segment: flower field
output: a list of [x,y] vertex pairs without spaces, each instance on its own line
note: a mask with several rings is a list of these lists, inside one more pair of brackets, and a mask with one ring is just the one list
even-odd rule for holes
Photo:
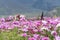
[[11,16],[4,18],[0,18],[0,40],[60,40],[60,17],[54,17],[56,18],[52,17],[53,18],[49,17],[44,17],[44,19],[42,20],[39,18],[29,18],[29,19],[25,17],[27,16],[23,15],[20,15],[18,16],[14,16],[16,17]]

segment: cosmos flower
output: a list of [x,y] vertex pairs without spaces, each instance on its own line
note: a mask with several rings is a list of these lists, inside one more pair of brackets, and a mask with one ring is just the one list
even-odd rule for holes
[[[21,35],[21,36],[26,37],[28,37],[28,40],[50,40],[50,39],[47,35],[47,37],[44,35],[41,34],[45,34],[45,31],[42,30],[46,30],[46,31],[50,32],[50,37],[51,35],[54,36],[54,40],[59,40],[60,38],[60,37],[56,31],[58,28],[59,26],[60,28],[60,19],[56,18],[50,18],[48,17],[44,18],[44,20],[37,19],[39,20],[35,19],[31,19],[33,20],[29,19],[30,20],[27,19],[26,19],[25,15],[20,15],[19,17],[20,19],[19,20],[15,20],[15,18],[13,21],[8,21],[11,20],[14,18],[11,16],[7,17],[7,19],[4,18],[0,18],[0,29],[12,29],[12,30],[16,27],[21,30],[18,30],[23,32]],[[7,21],[5,20],[9,20]],[[42,37],[41,38],[41,36],[42,36]]]
[[7,17],[11,20],[13,19],[13,16],[11,16]]
[[50,31],[48,28],[43,26],[43,28],[42,26],[40,30],[45,30]]
[[50,40],[49,37],[42,37],[42,40]]
[[60,36],[55,36],[55,40],[60,40]]
[[59,22],[56,26],[56,28],[60,27],[60,23]]
[[0,20],[1,22],[5,22],[5,18],[1,18]]
[[40,38],[38,34],[33,34],[33,37],[37,39],[38,38]]
[[28,40],[35,40],[37,39],[33,37],[29,37]]
[[26,37],[28,36],[26,35],[28,34],[24,33],[22,34],[21,35],[21,36]]
[[43,20],[42,21],[43,24],[47,24],[47,21]]
[[22,28],[21,30],[25,32],[29,31],[28,30],[27,28]]
[[57,36],[57,32],[55,31],[51,31],[51,33],[53,36]]
[[20,17],[25,18],[25,15],[20,15]]

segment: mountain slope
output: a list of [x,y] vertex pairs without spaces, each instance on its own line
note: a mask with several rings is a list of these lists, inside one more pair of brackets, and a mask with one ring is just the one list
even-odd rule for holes
[[40,0],[36,1],[34,5],[33,6],[33,7],[38,9],[45,10],[49,11],[52,10],[57,7],[60,6],[60,0]]
[[[60,0],[0,0],[0,15],[7,15],[19,13],[31,15],[30,14],[32,15],[37,15],[38,14],[38,15],[42,13],[39,13],[43,10],[46,11],[50,11],[54,9],[55,8],[60,6]],[[32,14],[32,13],[33,13],[34,14]],[[37,14],[36,14],[36,13],[37,13]]]
[[1,16],[2,14],[6,15],[4,14],[9,14],[20,13],[31,12],[32,10],[32,4],[35,2],[32,0],[0,0],[0,12]]

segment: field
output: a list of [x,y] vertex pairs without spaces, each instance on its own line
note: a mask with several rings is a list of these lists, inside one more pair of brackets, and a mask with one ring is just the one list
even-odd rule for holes
[[41,17],[37,17],[29,18],[29,19],[25,17],[27,16],[24,15],[18,15],[14,16],[9,16],[5,18],[0,18],[0,40],[60,40],[60,17],[51,17],[53,18],[49,17],[43,17],[43,19],[39,18]]

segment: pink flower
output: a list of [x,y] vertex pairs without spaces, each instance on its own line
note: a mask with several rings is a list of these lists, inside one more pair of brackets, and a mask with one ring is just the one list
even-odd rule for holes
[[28,40],[35,40],[37,39],[33,37],[29,37]]
[[34,32],[38,32],[38,30],[37,29],[33,29]]
[[54,21],[55,20],[50,20],[50,23],[53,25],[57,25],[58,22]]
[[5,22],[5,19],[3,18],[0,19],[1,22]]
[[19,21],[13,21],[13,24],[18,25],[19,25]]
[[27,32],[29,30],[26,28],[21,29],[22,31]]
[[8,29],[14,29],[15,27],[16,26],[12,24],[10,25],[9,25]]
[[50,40],[49,37],[42,37],[42,40]]
[[40,40],[40,35],[38,34],[34,34],[33,37],[38,40]]
[[13,17],[11,16],[8,17],[7,18],[6,16],[5,21],[9,21],[8,22],[13,20]]
[[24,33],[20,36],[26,37],[27,35],[28,34]]
[[11,16],[7,17],[11,20],[13,19],[13,16]]
[[60,40],[60,36],[55,36],[55,40]]
[[37,25],[37,27],[41,25],[42,22],[39,20],[38,21],[34,21],[35,25]]

